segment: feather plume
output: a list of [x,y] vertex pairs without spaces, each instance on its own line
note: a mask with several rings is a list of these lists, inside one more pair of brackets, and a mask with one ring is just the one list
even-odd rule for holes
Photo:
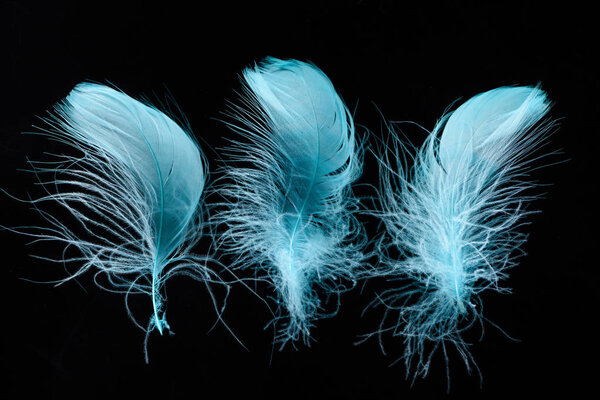
[[221,238],[225,248],[235,259],[234,266],[238,268],[254,268],[257,276],[266,277],[274,285],[277,295],[278,311],[274,321],[285,320],[274,341],[284,343],[302,338],[308,344],[309,330],[313,320],[321,315],[321,302],[315,286],[326,296],[338,294],[354,284],[354,272],[361,262],[361,248],[365,241],[362,228],[353,215],[356,204],[349,187],[361,173],[360,145],[356,142],[352,118],[330,81],[323,72],[313,65],[298,61],[268,58],[260,64],[243,72],[245,83],[242,106],[232,106],[232,116],[240,123],[231,125],[246,141],[234,142],[229,151],[232,162],[246,164],[226,167],[227,182],[218,189],[227,200],[225,209],[218,218],[227,227]]
[[[189,251],[201,236],[203,223],[201,202],[207,175],[207,163],[195,140],[169,117],[152,106],[135,100],[121,92],[100,84],[83,83],[76,86],[64,101],[55,106],[55,113],[45,120],[49,125],[44,134],[67,144],[82,154],[77,156],[60,156],[59,162],[32,162],[33,170],[37,176],[52,174],[51,182],[42,182],[48,194],[31,202],[51,226],[23,232],[42,241],[55,240],[65,244],[64,257],[55,261],[69,265],[75,262],[79,267],[65,282],[91,269],[96,269],[96,283],[101,274],[109,281],[106,289],[127,294],[146,294],[151,298],[153,315],[146,327],[137,324],[148,333],[156,328],[162,334],[169,326],[165,318],[165,297],[162,286],[170,276],[180,272],[202,280],[215,279],[201,256],[192,255]],[[44,203],[59,203],[71,217],[68,222],[39,208]],[[72,249],[78,250],[78,255],[67,256]],[[127,306],[129,315],[136,321]]]
[[[401,286],[382,293],[378,298],[387,308],[378,333],[389,331],[404,338],[406,347],[404,357],[408,375],[423,376],[427,374],[433,352],[441,347],[448,362],[446,345],[454,344],[470,372],[470,364],[475,365],[461,334],[477,321],[482,322],[482,304],[479,294],[488,289],[507,292],[500,284],[521,253],[518,248],[526,241],[526,235],[519,232],[526,214],[525,204],[534,198],[525,192],[536,185],[527,180],[535,158],[531,155],[546,143],[550,124],[541,122],[550,107],[544,91],[533,87],[502,87],[475,96],[453,112],[442,117],[414,158],[412,170],[406,169],[403,145],[392,130],[393,150],[380,157],[380,162],[382,218],[387,230],[378,247],[381,263],[377,273],[402,282]],[[391,328],[384,325],[391,312],[395,317]]]

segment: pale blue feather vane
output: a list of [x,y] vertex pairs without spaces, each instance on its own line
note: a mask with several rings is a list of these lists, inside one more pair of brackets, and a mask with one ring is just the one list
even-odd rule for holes
[[352,118],[330,81],[323,72],[313,65],[298,61],[268,58],[259,65],[244,71],[245,90],[241,106],[232,107],[232,115],[239,122],[231,125],[245,140],[235,142],[229,149],[231,164],[226,167],[227,183],[218,188],[227,201],[219,219],[226,227],[222,237],[223,248],[235,258],[234,266],[240,268],[255,268],[257,276],[266,277],[274,286],[277,294],[278,312],[274,321],[282,321],[275,341],[283,344],[302,338],[307,344],[313,319],[323,316],[320,296],[336,295],[354,284],[354,274],[361,261],[361,249],[365,241],[364,232],[353,214],[357,204],[349,188],[361,172],[360,147],[356,140]]
[[[404,357],[408,374],[414,377],[427,375],[433,351],[441,347],[447,360],[447,344],[454,344],[469,369],[473,359],[461,334],[475,322],[483,320],[480,293],[487,289],[506,292],[500,282],[507,277],[507,270],[515,265],[526,236],[518,231],[527,212],[524,207],[533,197],[525,192],[536,185],[528,180],[532,164],[540,156],[533,156],[546,142],[551,126],[544,118],[550,105],[544,92],[537,87],[502,87],[475,96],[452,113],[443,117],[415,156],[412,169],[405,168],[403,145],[392,130],[394,145],[380,159],[382,219],[387,231],[378,243],[381,266],[375,273],[398,279],[402,286],[383,292],[378,298],[387,308],[379,333],[390,330],[396,335],[403,337],[406,345]],[[385,321],[392,318],[394,323],[390,329]]]
[[[76,263],[81,266],[66,281],[93,268],[98,275],[105,275],[109,283],[107,289],[128,294],[147,294],[152,300],[153,316],[145,329],[148,333],[155,328],[161,333],[169,326],[165,318],[165,299],[163,288],[166,279],[176,273],[184,273],[203,280],[213,280],[213,274],[205,266],[204,259],[189,252],[201,236],[203,223],[201,202],[207,174],[207,163],[194,139],[168,116],[154,107],[133,99],[121,92],[100,84],[84,83],[77,85],[46,121],[52,127],[44,133],[81,151],[81,156],[61,156],[58,163],[32,162],[36,174],[50,173],[54,179],[46,186],[49,194],[32,202],[38,209],[44,202],[57,202],[69,212],[76,222],[70,225],[40,209],[41,215],[52,225],[35,233],[25,232],[42,240],[56,240],[66,244],[65,258],[56,261],[63,263]],[[80,255],[68,257],[66,251],[75,248]]]

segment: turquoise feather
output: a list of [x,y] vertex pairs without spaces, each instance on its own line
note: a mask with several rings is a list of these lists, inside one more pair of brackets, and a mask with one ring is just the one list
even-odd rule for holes
[[230,182],[218,189],[228,201],[219,218],[227,227],[222,236],[225,249],[237,259],[235,267],[254,268],[261,277],[265,275],[275,288],[279,311],[274,321],[285,320],[276,340],[284,343],[301,339],[308,340],[312,323],[320,314],[321,302],[319,295],[337,294],[344,289],[344,282],[353,282],[355,271],[361,260],[360,249],[364,240],[362,229],[353,214],[356,204],[349,187],[361,173],[360,147],[356,141],[353,121],[346,107],[323,72],[313,65],[294,60],[268,58],[257,67],[244,70],[245,90],[242,106],[233,108],[233,115],[241,123],[234,128],[247,140],[235,143],[229,150],[232,162],[244,162],[246,166],[229,165],[226,170]]

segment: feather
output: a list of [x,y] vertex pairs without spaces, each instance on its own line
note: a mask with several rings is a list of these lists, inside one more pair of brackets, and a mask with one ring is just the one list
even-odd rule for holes
[[312,322],[320,315],[321,302],[314,286],[319,286],[325,297],[347,289],[345,282],[353,284],[354,272],[361,261],[360,249],[365,241],[361,226],[352,214],[357,202],[351,195],[350,186],[361,173],[361,155],[351,116],[326,75],[313,65],[298,61],[267,58],[261,64],[243,71],[245,83],[242,106],[233,106],[232,115],[240,124],[231,126],[247,140],[233,143],[229,150],[231,161],[246,164],[226,167],[227,182],[218,189],[227,200],[226,208],[217,219],[226,225],[222,238],[224,249],[235,258],[234,268],[255,268],[257,276],[265,276],[276,287],[278,311],[273,323],[283,320],[283,326],[276,335],[275,342],[294,342],[301,338],[307,343]]
[[[55,113],[45,120],[50,126],[44,133],[54,139],[65,143],[80,152],[82,156],[60,156],[59,162],[34,162],[33,171],[39,176],[47,172],[53,176],[51,183],[43,183],[48,195],[31,201],[51,226],[29,234],[41,240],[56,240],[65,244],[64,258],[55,261],[67,264],[74,263],[81,266],[66,281],[94,268],[97,274],[107,276],[109,290],[130,294],[145,294],[151,297],[153,316],[145,329],[147,333],[156,328],[162,334],[169,326],[165,318],[165,298],[163,287],[166,280],[175,273],[183,273],[202,279],[211,279],[212,273],[202,265],[202,257],[190,254],[190,250],[200,237],[203,223],[201,201],[207,175],[207,163],[195,140],[170,118],[154,107],[135,100],[121,92],[100,84],[83,83],[76,86],[66,98],[55,107]],[[70,215],[71,219],[54,216],[38,207],[43,203],[59,203]],[[68,250],[74,248],[80,253],[76,256],[66,256]],[[129,315],[135,320],[127,307]]]
[[[454,344],[469,370],[473,359],[461,334],[477,321],[483,322],[481,292],[488,289],[504,292],[509,291],[501,287],[501,281],[507,277],[507,270],[516,265],[520,247],[525,241],[527,236],[519,232],[524,216],[531,212],[524,209],[524,205],[535,197],[523,193],[536,185],[527,180],[534,158],[530,156],[546,142],[550,124],[540,123],[550,106],[544,92],[537,87],[502,87],[475,96],[452,113],[442,118],[415,157],[412,170],[406,170],[402,144],[392,130],[397,170],[388,154],[380,158],[382,218],[386,227],[386,232],[378,247],[381,263],[377,273],[404,282],[401,286],[380,294],[379,300],[388,307],[378,333],[388,330],[404,338],[406,347],[404,357],[408,375],[426,377],[433,353],[441,346],[447,363],[447,344]],[[391,328],[385,328],[385,321],[394,310],[397,314]]]

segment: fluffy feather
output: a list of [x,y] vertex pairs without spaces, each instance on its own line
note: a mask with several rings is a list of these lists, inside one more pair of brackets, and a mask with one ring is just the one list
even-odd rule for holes
[[[377,273],[400,280],[403,285],[380,294],[380,300],[388,307],[379,332],[387,330],[403,337],[406,345],[404,357],[408,375],[423,376],[427,374],[432,354],[441,346],[447,361],[446,344],[454,344],[469,369],[473,360],[461,335],[464,330],[483,318],[480,293],[485,290],[508,291],[499,285],[507,276],[507,270],[515,265],[519,247],[525,242],[527,236],[517,231],[527,213],[523,206],[534,197],[523,193],[535,185],[527,181],[533,159],[530,155],[542,146],[547,137],[549,124],[538,124],[549,110],[549,103],[543,90],[532,87],[502,87],[475,96],[452,113],[442,118],[415,157],[412,171],[404,168],[403,146],[393,132],[395,168],[389,154],[380,158],[382,218],[387,232],[378,246],[382,267]],[[386,328],[385,321],[394,311],[395,319],[392,328]]]
[[315,285],[327,296],[345,289],[344,282],[353,282],[354,272],[361,260],[360,250],[364,241],[364,233],[352,213],[356,205],[350,191],[350,185],[361,173],[360,153],[351,116],[326,75],[313,65],[294,60],[267,58],[263,63],[243,72],[245,84],[242,106],[234,106],[232,115],[241,124],[232,126],[247,140],[234,143],[229,150],[232,162],[243,163],[244,167],[238,165],[226,167],[228,182],[218,189],[228,201],[218,220],[226,225],[222,240],[226,250],[236,258],[234,266],[244,268],[255,268],[259,276],[266,276],[275,287],[279,311],[274,321],[285,320],[276,337],[282,344],[302,338],[307,342],[312,321],[319,316],[320,302]]
[[[105,275],[109,283],[107,289],[130,294],[147,294],[152,300],[153,316],[145,329],[148,333],[155,328],[161,333],[169,326],[165,318],[165,297],[162,290],[165,280],[176,273],[185,273],[200,279],[212,279],[212,274],[203,263],[203,258],[188,253],[200,237],[203,223],[201,201],[207,175],[206,161],[195,140],[170,118],[156,108],[135,100],[123,93],[100,84],[83,83],[76,86],[64,101],[55,106],[55,113],[45,120],[51,126],[43,133],[74,147],[82,156],[60,156],[59,162],[32,162],[36,175],[51,174],[52,180],[43,184],[49,194],[32,202],[51,226],[29,234],[41,240],[55,240],[65,244],[64,258],[55,261],[67,264],[76,263],[80,268],[65,280],[71,279],[91,269],[96,269],[96,275]],[[55,216],[37,207],[47,202],[60,204],[70,215],[68,222],[62,217]],[[74,247],[79,255],[67,256]]]

